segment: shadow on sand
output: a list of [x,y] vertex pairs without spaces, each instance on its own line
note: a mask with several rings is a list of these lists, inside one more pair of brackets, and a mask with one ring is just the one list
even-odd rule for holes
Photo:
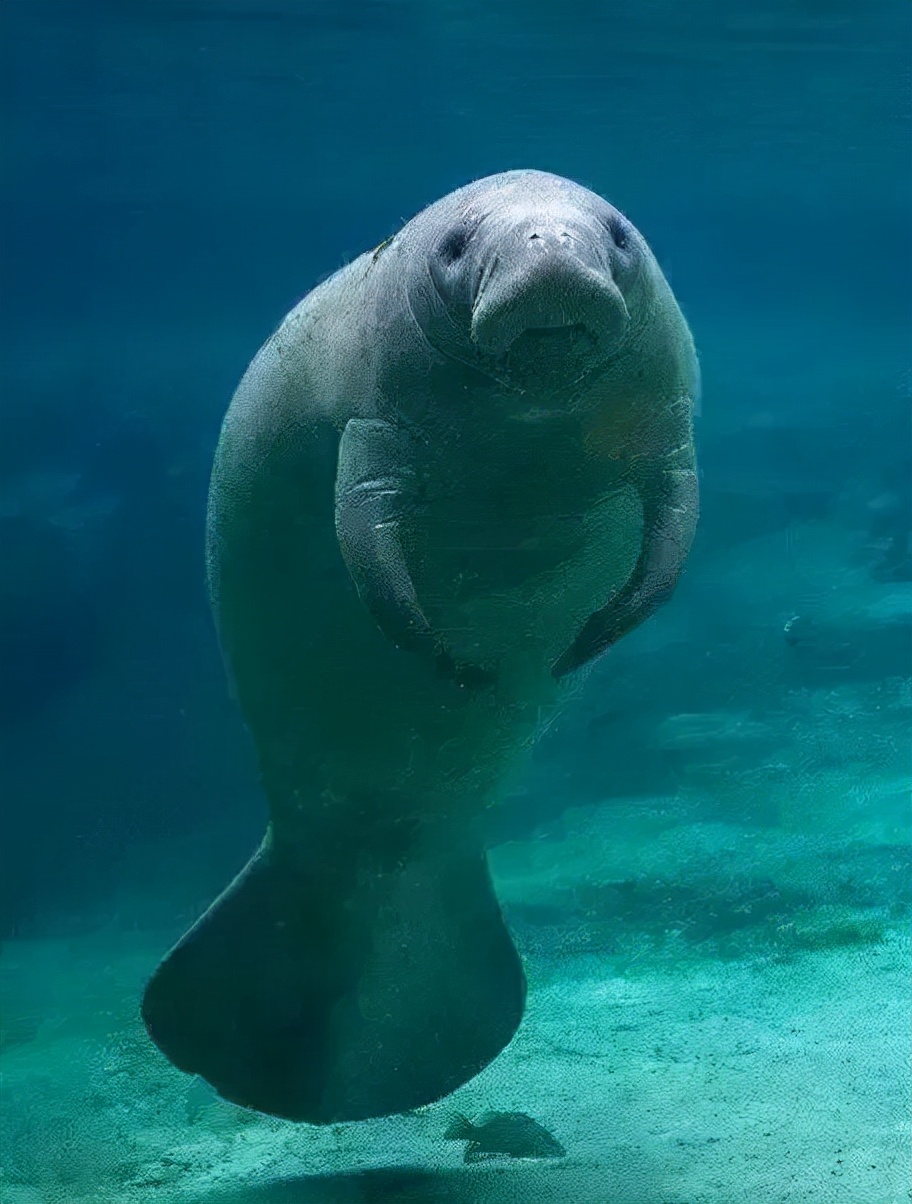
[[[376,1169],[353,1173],[306,1176],[216,1190],[191,1197],[186,1204],[521,1204],[546,1204],[551,1201],[572,1201],[576,1204],[627,1204],[633,1197],[620,1197],[611,1192],[607,1184],[609,1177],[603,1169],[552,1163],[518,1163],[498,1167],[445,1170],[438,1171],[414,1168]],[[636,1204],[652,1204],[640,1198]]]

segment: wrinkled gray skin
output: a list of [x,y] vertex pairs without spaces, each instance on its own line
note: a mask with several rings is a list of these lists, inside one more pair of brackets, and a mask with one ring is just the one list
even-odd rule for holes
[[699,380],[692,336],[642,235],[608,203],[566,179],[519,170],[485,179],[445,197],[308,295],[260,350],[239,386],[225,421],[212,475],[208,543],[209,581],[221,642],[243,715],[254,739],[272,819],[263,845],[250,864],[161,964],[146,990],[142,1012],[152,1037],[178,1068],[201,1075],[229,1100],[280,1116],[322,1124],[400,1112],[441,1098],[481,1070],[510,1040],[522,1016],[525,988],[522,969],[491,888],[478,820],[520,753],[554,712],[580,669],[647,617],[671,592],[691,542],[698,507],[691,416]]

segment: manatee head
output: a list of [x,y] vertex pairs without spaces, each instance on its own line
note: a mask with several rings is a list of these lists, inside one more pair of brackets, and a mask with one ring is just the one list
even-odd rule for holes
[[629,340],[641,319],[654,261],[643,238],[623,215],[599,196],[570,181],[543,172],[517,171],[481,180],[451,195],[419,217],[427,273],[411,306],[432,345],[461,358],[475,358],[508,376],[546,369],[575,375],[614,358]]

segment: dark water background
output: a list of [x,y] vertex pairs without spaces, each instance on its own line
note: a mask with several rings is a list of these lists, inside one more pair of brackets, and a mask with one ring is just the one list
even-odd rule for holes
[[[572,176],[609,196],[649,237],[691,321],[703,357],[705,413],[698,430],[704,477],[704,523],[674,620],[688,635],[672,679],[647,655],[635,678],[641,724],[654,712],[697,711],[728,696],[748,712],[771,683],[733,669],[758,642],[779,640],[787,613],[753,613],[748,589],[737,613],[700,568],[723,549],[733,564],[748,540],[777,530],[786,556],[790,523],[818,518],[842,523],[867,543],[870,573],[908,579],[910,447],[910,9],[906,0],[786,0],[532,4],[350,0],[6,0],[0,10],[2,334],[2,586],[0,614],[3,839],[0,845],[3,935],[65,921],[120,886],[125,853],[147,837],[168,838],[207,826],[228,863],[255,835],[261,819],[249,754],[224,685],[204,598],[201,544],[207,472],[222,413],[243,367],[283,313],[315,282],[386,235],[421,206],[475,176],[530,165]],[[669,789],[675,767],[640,763],[635,738],[614,741],[606,719],[593,739],[552,746],[566,798],[619,774],[626,790]],[[810,596],[782,606],[799,612],[838,580],[807,581]]]

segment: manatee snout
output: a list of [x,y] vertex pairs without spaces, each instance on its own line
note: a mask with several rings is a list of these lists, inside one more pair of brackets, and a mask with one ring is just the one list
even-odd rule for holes
[[631,318],[623,294],[615,279],[606,234],[564,220],[542,219],[523,222],[499,241],[479,281],[471,312],[471,339],[483,351],[497,356],[507,351],[521,335],[549,332],[565,328],[581,328],[600,344],[611,345],[618,341]]

